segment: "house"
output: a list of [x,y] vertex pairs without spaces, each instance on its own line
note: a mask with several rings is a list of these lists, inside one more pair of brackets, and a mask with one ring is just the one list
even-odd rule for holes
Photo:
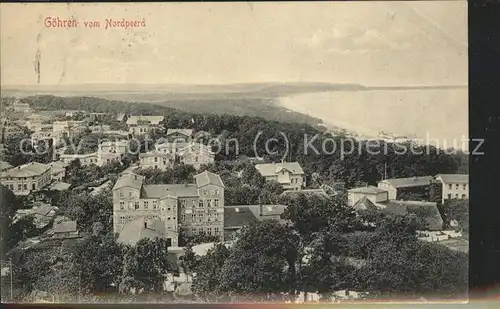
[[[191,236],[201,232],[223,238],[224,184],[218,175],[206,171],[195,176],[195,184],[160,184],[150,185],[144,184],[144,177],[130,172],[123,174],[113,187],[113,227],[115,233],[120,233],[127,223],[139,218],[145,218],[151,220],[159,219],[165,227],[165,231],[178,233],[180,225],[185,228],[187,236]],[[177,243],[178,239],[171,238],[172,244]]]
[[166,239],[169,246],[177,246],[176,241],[178,237],[177,232],[172,230],[165,230],[165,226],[161,220],[157,219],[148,219],[145,217],[140,217],[125,224],[121,232],[120,233],[117,241],[122,244],[134,246],[142,239],[148,239],[153,240],[156,238]]
[[235,239],[242,228],[255,222],[267,220],[276,220],[284,224],[287,222],[280,217],[283,214],[287,207],[286,205],[237,205],[235,206],[225,206],[224,211],[224,239],[229,241]]
[[108,164],[114,161],[120,162],[123,157],[129,150],[129,144],[127,140],[118,140],[116,141],[104,141],[98,146],[98,150],[97,154],[98,158],[98,163],[96,164],[101,166],[105,164]]
[[63,162],[68,164],[75,160],[79,159],[82,166],[87,166],[92,164],[96,165],[100,164],[99,163],[97,152],[92,152],[94,153],[82,154],[62,154],[59,156],[59,160]]
[[167,143],[177,143],[175,142],[187,143],[191,142],[193,137],[193,130],[191,129],[168,129],[167,132],[165,139],[166,138]]
[[53,238],[59,239],[70,238],[78,237],[79,233],[77,229],[77,222],[75,221],[58,221],[53,223]]
[[61,191],[68,190],[71,186],[71,184],[60,181],[57,181],[53,183],[48,187],[49,190],[54,191]]
[[53,180],[59,181],[63,181],[63,179],[65,176],[66,168],[69,164],[62,161],[55,161],[48,164],[51,168],[51,175]]
[[435,178],[437,182],[442,184],[442,204],[447,199],[469,199],[469,174],[438,174]]
[[47,143],[45,144],[50,146],[49,141],[52,141],[53,146],[54,145],[61,141],[59,139],[60,136],[54,132],[53,133],[53,129],[51,125],[43,125],[31,134],[31,145],[36,148],[39,144],[41,142]]
[[210,148],[200,143],[192,143],[178,151],[178,155],[180,159],[180,162],[184,164],[193,166],[197,170],[204,164],[209,164],[214,162],[215,155]]
[[7,162],[3,161],[0,161],[0,172],[2,172],[12,168],[12,165]]
[[91,132],[92,133],[104,133],[110,131],[111,129],[110,125],[91,125],[93,126],[88,126],[88,128]]
[[417,176],[419,177],[401,178],[389,179],[383,180],[378,183],[378,188],[388,191],[388,198],[392,200],[399,198],[398,194],[402,191],[420,192],[428,190],[430,186],[434,180],[434,176]]
[[174,155],[167,153],[161,152],[156,150],[145,153],[139,153],[140,164],[141,168],[145,169],[148,168],[152,168],[164,170],[167,168],[172,166],[174,162]]
[[45,205],[35,208],[32,209],[31,213],[34,217],[34,222],[35,226],[39,229],[43,228],[49,224],[54,218],[56,214],[57,207],[46,205]]
[[165,118],[164,116],[144,116],[132,116],[127,119],[126,123],[129,128],[129,134],[136,135],[143,135],[148,134],[153,131],[161,128]]
[[384,212],[388,213],[397,214],[401,214],[412,213],[425,222],[426,226],[427,226],[425,230],[432,231],[439,231],[443,229],[443,220],[436,203],[435,202],[417,201],[390,200],[380,203],[376,203],[377,207]]
[[280,162],[282,163],[260,164],[256,164],[255,167],[265,179],[267,181],[276,181],[282,185],[285,190],[300,190],[306,186],[305,174],[298,162]]
[[347,205],[352,206],[359,200],[365,197],[374,203],[381,202],[388,200],[388,191],[372,186],[367,186],[365,187],[361,187],[355,188],[348,190],[348,200]]
[[16,195],[27,195],[34,191],[40,190],[47,186],[51,181],[51,166],[35,162],[31,162],[26,164],[9,169],[5,171],[1,174],[1,183],[10,189]]
[[128,115],[125,113],[119,113],[118,115],[117,113],[116,120],[119,122],[126,122],[128,118]]

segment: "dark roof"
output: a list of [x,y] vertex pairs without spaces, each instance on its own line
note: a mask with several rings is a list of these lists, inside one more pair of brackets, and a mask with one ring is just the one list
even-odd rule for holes
[[204,172],[199,174],[195,176],[194,176],[196,183],[197,187],[199,188],[209,184],[214,185],[221,187],[225,187],[219,175],[206,171]]
[[418,176],[420,177],[400,178],[382,180],[380,183],[384,182],[389,184],[395,188],[402,188],[409,187],[424,186],[428,185],[434,180],[434,176]]
[[198,197],[198,191],[196,185],[192,184],[160,184],[158,185],[144,185],[141,192],[141,198],[161,198],[169,196],[180,197]]
[[[245,208],[249,210],[253,213],[256,218],[267,219],[279,219],[282,213],[286,210],[287,206],[278,204],[274,205],[269,204],[267,205],[260,205],[243,205],[225,206],[224,208],[226,212],[229,209],[241,208]],[[262,215],[261,212],[261,206],[262,208]]]
[[247,207],[243,206],[239,207],[226,207],[224,210],[224,228],[230,228],[241,227],[246,226],[258,221],[258,220],[252,211]]
[[[151,239],[158,238],[163,238],[165,233],[165,229],[163,223],[159,220],[147,220],[144,216],[135,220],[128,222],[123,228],[119,236],[117,241],[120,243],[135,246],[139,240],[145,238]],[[148,227],[145,227],[145,222]]]
[[441,230],[443,226],[443,220],[439,211],[436,203],[431,202],[419,201],[398,201],[394,200],[388,202],[382,203],[378,203],[378,205],[382,205],[386,207],[382,209],[385,212],[399,214],[414,213],[422,219],[425,219],[429,230]]

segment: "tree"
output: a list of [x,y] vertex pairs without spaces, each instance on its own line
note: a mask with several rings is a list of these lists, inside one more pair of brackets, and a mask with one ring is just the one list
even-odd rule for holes
[[196,275],[193,280],[192,288],[194,295],[204,301],[211,300],[219,300],[222,294],[220,289],[220,285],[222,278],[222,269],[226,260],[230,255],[230,251],[224,244],[216,244],[214,248],[209,249],[206,255],[200,258],[198,265],[196,267]]
[[459,228],[467,235],[469,231],[469,200],[454,200],[446,200],[443,207],[445,214],[445,220],[447,225],[453,220],[457,221]]
[[137,293],[146,293],[161,292],[168,272],[170,268],[168,260],[168,253],[167,251],[168,245],[165,239],[156,238],[152,240],[145,238],[139,241],[136,246],[128,249],[125,254],[123,267],[122,278],[120,289],[123,292],[133,289]]
[[13,220],[17,210],[22,208],[22,204],[20,200],[16,197],[12,191],[5,186],[0,184],[0,231],[1,243],[3,250],[1,250],[2,254],[2,257],[4,257],[6,252],[14,246],[15,246],[20,239],[15,235],[19,235],[16,231],[19,225],[13,225]]
[[254,295],[261,295],[261,300],[268,299],[281,298],[283,291],[291,292],[295,291],[295,267],[297,260],[298,239],[287,226],[282,225],[273,220],[257,222],[243,229],[238,239],[232,248],[230,254],[222,268],[220,283],[220,290],[233,293],[240,296],[246,297]]
[[184,251],[184,256],[181,257],[181,265],[187,277],[196,269],[197,261],[198,263],[198,258],[194,252],[191,244],[189,243],[185,246]]

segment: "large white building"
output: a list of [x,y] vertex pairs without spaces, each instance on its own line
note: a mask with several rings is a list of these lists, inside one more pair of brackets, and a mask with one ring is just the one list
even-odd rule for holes
[[9,169],[1,173],[1,183],[12,191],[16,195],[27,195],[34,191],[37,191],[43,189],[51,183],[51,166],[35,162],[31,162],[26,164]]
[[[153,229],[157,232],[163,233],[165,238],[170,240],[172,246],[177,246],[179,227],[184,227],[188,237],[200,232],[219,237],[223,240],[224,202],[224,185],[218,175],[206,171],[195,176],[195,184],[170,184],[150,185],[144,184],[144,177],[133,173],[123,174],[118,180],[113,188],[113,228],[115,233],[121,233],[130,222],[141,222],[146,225],[150,222],[161,221],[162,229]],[[122,236],[122,243],[126,241]]]
[[469,174],[438,174],[436,177],[436,181],[442,184],[442,203],[448,199],[469,199]]
[[127,119],[126,123],[129,128],[129,133],[133,135],[144,135],[148,134],[154,130],[159,130],[162,128],[162,124],[165,118],[164,116],[144,116],[131,116]]
[[306,186],[306,181],[304,172],[298,162],[283,162],[279,163],[261,164],[256,164],[255,167],[266,180],[267,181],[276,181],[282,185],[285,190],[300,190]]

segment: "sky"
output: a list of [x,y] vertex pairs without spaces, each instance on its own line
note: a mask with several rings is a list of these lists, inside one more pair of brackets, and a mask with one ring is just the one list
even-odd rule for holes
[[[34,62],[39,53],[41,85],[71,85],[105,83],[129,84],[134,83],[167,84],[216,84],[266,82],[310,82],[357,83],[368,85],[467,85],[467,5],[466,1],[364,2],[260,3],[153,3],[6,4],[2,3],[0,12],[1,40],[1,85],[37,85],[38,79]],[[45,17],[73,18],[81,22],[79,27],[66,29],[44,27]],[[106,19],[145,20],[145,28],[105,29]],[[99,21],[102,28],[85,28],[83,21]]]

